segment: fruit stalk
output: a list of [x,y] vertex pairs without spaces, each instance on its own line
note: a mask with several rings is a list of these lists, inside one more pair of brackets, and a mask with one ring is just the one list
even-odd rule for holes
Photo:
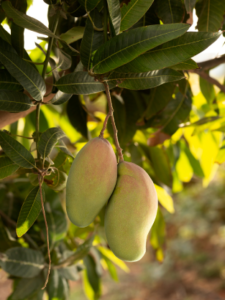
[[114,112],[112,104],[110,92],[108,84],[105,82],[102,83],[104,84],[107,98],[108,106],[108,113],[104,122],[103,127],[99,136],[102,137],[103,137],[104,131],[106,128],[108,120],[111,116],[111,123],[113,128],[114,136],[114,142],[116,147],[120,162],[124,161],[123,155],[122,153],[122,149],[120,146],[117,133],[118,131],[116,127],[115,121],[113,113]]

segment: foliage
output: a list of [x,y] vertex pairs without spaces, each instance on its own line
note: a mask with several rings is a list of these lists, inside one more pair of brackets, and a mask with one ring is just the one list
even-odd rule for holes
[[[67,175],[74,157],[87,141],[100,135],[107,112],[106,87],[110,89],[119,140],[126,161],[131,161],[145,169],[155,184],[160,205],[149,239],[159,261],[163,261],[164,255],[165,231],[164,208],[170,213],[174,213],[172,194],[182,191],[184,183],[200,181],[207,186],[219,165],[225,161],[224,124],[224,86],[215,81],[205,71],[217,65],[210,64],[199,71],[196,63],[191,58],[205,49],[219,38],[225,12],[223,1],[187,1],[175,0],[135,1],[103,0],[97,1],[85,0],[44,0],[48,5],[48,28],[39,21],[26,15],[27,8],[32,1],[2,1],[0,6],[0,109],[9,119],[8,125],[0,130],[0,236],[0,265],[14,280],[13,292],[9,299],[42,299],[45,292],[52,299],[67,299],[69,294],[69,280],[77,280],[82,273],[84,290],[88,299],[92,300],[101,298],[101,284],[102,268],[107,269],[113,280],[118,281],[116,266],[127,272],[127,265],[115,256],[107,246],[104,231],[104,207],[93,223],[85,228],[79,228],[68,222],[65,209],[65,186]],[[24,28],[47,36],[31,51],[27,52],[24,48]],[[194,7],[198,16],[198,32],[187,32],[189,25],[185,23],[192,15]],[[103,136],[113,145],[115,152],[113,128],[109,122]],[[192,72],[200,75],[200,90],[197,94],[192,85]],[[40,290],[46,280],[49,262],[51,261],[51,271],[46,290]],[[7,21],[11,28],[11,35],[1,26]],[[46,41],[49,47],[45,51]],[[219,93],[214,84],[220,88]],[[48,243],[50,255],[48,259]]]

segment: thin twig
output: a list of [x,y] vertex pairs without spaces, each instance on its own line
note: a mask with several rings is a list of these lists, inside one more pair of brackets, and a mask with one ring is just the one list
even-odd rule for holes
[[108,115],[111,117],[111,121],[113,129],[114,135],[114,142],[118,153],[119,159],[120,162],[124,161],[123,155],[122,153],[122,149],[120,146],[117,133],[118,131],[116,127],[115,121],[113,113],[114,112],[112,104],[110,92],[108,84],[105,82],[103,82],[103,83],[105,87],[107,99],[109,112],[106,118],[103,127],[103,134],[101,130],[100,136],[103,135],[105,128],[104,130],[104,126],[106,127],[108,119],[109,119]]
[[202,69],[200,70],[206,70],[211,69],[221,64],[221,63],[225,63],[225,55],[223,55],[223,56],[209,60],[199,63],[198,62],[198,66]]
[[220,83],[220,82],[213,78],[203,71],[197,70],[189,70],[189,72],[198,74],[201,77],[206,80],[210,83],[216,86],[224,93],[225,93],[225,86]]
[[51,257],[49,244],[49,240],[48,227],[47,220],[45,212],[43,197],[42,192],[42,185],[43,179],[42,175],[39,175],[38,177],[40,192],[41,201],[42,211],[45,223],[46,231],[47,246],[48,256],[49,260],[48,271],[45,283],[42,289],[45,289],[47,285],[51,269]]
[[94,29],[94,30],[98,31],[102,31],[105,29],[103,28],[97,28],[94,23],[94,22],[91,17],[89,11],[87,14],[89,18],[89,19],[91,22]]
[[35,138],[31,137],[27,137],[20,135],[10,133],[10,135],[19,137],[27,139],[32,139],[33,140]]

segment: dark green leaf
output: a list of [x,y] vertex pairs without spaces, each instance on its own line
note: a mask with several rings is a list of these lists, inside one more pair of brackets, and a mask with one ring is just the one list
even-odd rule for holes
[[124,3],[121,9],[121,31],[127,30],[129,28],[133,25],[139,20],[140,20],[142,16],[146,13],[152,4],[154,0],[147,0],[149,1],[143,0],[132,0],[127,3]]
[[59,275],[67,279],[68,280],[76,281],[80,279],[79,278],[78,271],[76,266],[69,266],[71,267],[62,268],[58,270]]
[[35,293],[35,291],[37,291],[41,289],[44,283],[43,280],[42,276],[39,275],[39,276],[31,278],[24,278],[20,280],[12,294],[12,300],[23,300]]
[[58,38],[58,37],[51,32],[46,26],[39,21],[19,11],[12,6],[11,2],[7,1],[6,1],[2,3],[2,7],[4,10],[7,16],[12,19],[14,23],[24,28],[26,28],[32,31],[40,33],[51,37]]
[[183,73],[170,69],[162,69],[164,70],[145,72],[147,73],[137,73],[139,74],[131,73],[126,74],[124,73],[120,73],[114,72],[110,75],[106,81],[116,80],[121,81],[123,82],[118,84],[119,87],[125,88],[133,90],[142,90],[151,88],[159,86],[165,83],[180,80],[184,77]]
[[197,0],[184,0],[185,6],[187,13],[191,13],[195,5],[196,1]]
[[178,38],[164,44],[148,52],[141,55],[129,63],[117,69],[118,72],[133,73],[146,72],[152,70],[157,70],[177,64],[186,60],[199,53],[205,49],[219,38],[220,33],[213,33],[191,32],[187,32],[182,36]]
[[215,99],[216,97],[214,88],[213,84],[209,83],[208,81],[203,78],[199,76],[199,78],[200,88],[203,95],[207,101],[208,104],[212,104],[212,103]]
[[59,128],[49,128],[43,133],[41,135],[38,145],[38,151],[41,155],[44,160],[51,152],[58,140],[65,136],[65,133]]
[[121,18],[120,5],[120,1],[118,0],[107,0],[109,14],[110,20],[112,24],[114,31],[114,35],[115,35],[119,34],[120,30]]
[[68,284],[65,278],[61,277],[59,274],[58,270],[52,270],[50,274],[49,280],[47,288],[49,297],[49,300],[54,300],[56,299],[63,300],[68,298],[68,293],[69,291]]
[[172,69],[177,70],[182,70],[197,69],[198,67],[197,63],[193,60],[191,59],[189,59],[181,63],[177,64],[173,66],[171,66]]
[[[33,188],[28,195],[24,201],[20,211],[17,223],[16,232],[18,237],[20,237],[24,235],[30,228],[33,224],[37,218],[41,210],[41,200],[40,189],[38,185],[37,187]],[[44,191],[42,187],[42,192],[43,200],[44,202]]]
[[11,26],[11,44],[15,50],[16,50],[18,55],[22,58],[23,58],[24,50],[24,28],[23,28],[19,26],[13,22]]
[[96,52],[94,56],[92,69],[94,73],[100,74],[108,72],[122,65],[127,63],[145,52],[155,47],[168,41],[176,38],[181,35],[185,33],[189,26],[185,24],[172,24],[168,25],[154,25],[133,29],[123,33],[111,39],[99,48]]
[[6,133],[2,131],[0,131],[0,144],[6,154],[13,162],[22,167],[31,169],[32,168],[36,168],[34,159],[30,152],[22,145],[17,141]]
[[2,25],[0,25],[0,37],[8,43],[11,44],[11,35],[4,29]]
[[199,10],[201,11],[197,10],[198,20],[197,27],[199,31],[211,32],[215,32],[219,30],[222,26],[223,18],[225,10],[225,1],[217,0],[206,0],[202,1],[198,1],[201,9]]
[[76,26],[77,27],[73,27],[66,32],[60,35],[60,39],[61,39],[67,43],[68,44],[74,43],[76,41],[82,38],[84,34],[84,27]]
[[90,284],[93,290],[94,291],[97,298],[100,296],[101,289],[100,284],[100,279],[98,274],[96,271],[96,265],[94,260],[92,256],[88,255],[84,258],[84,263],[86,267],[87,277]]
[[165,230],[165,222],[161,211],[159,207],[158,210],[156,218],[154,223],[151,229],[150,242],[152,246],[156,251],[156,256],[158,260],[162,261],[163,260],[163,256],[162,258],[160,254],[160,259],[157,252],[161,250],[162,252],[162,248],[165,242],[166,231]]
[[85,7],[86,12],[88,12],[94,9],[97,5],[100,0],[79,0],[81,4]]
[[[57,88],[63,92],[66,93],[81,95],[82,94],[91,94],[100,92],[105,90],[104,86],[101,82],[95,81],[94,77],[90,76],[87,72],[76,72],[64,76],[59,79],[56,83]],[[112,84],[111,88],[116,85]]]
[[25,111],[34,106],[32,102],[28,96],[22,93],[14,91],[2,90],[0,90],[0,110],[14,113],[18,112]]
[[14,242],[9,235],[9,233],[6,229],[2,221],[1,215],[0,217],[0,235],[1,239],[0,248],[0,252],[3,252],[10,248],[12,248],[18,246],[18,244],[15,240]]
[[23,89],[23,88],[16,79],[12,77],[8,71],[3,69],[0,69],[0,90],[2,89],[18,91]]
[[173,23],[177,23],[182,22],[183,18],[184,18],[185,12],[184,6],[181,0],[156,0],[156,13],[158,17],[162,20],[164,24]]
[[44,267],[44,258],[41,252],[27,248],[17,247],[15,247],[7,250],[2,258],[0,258],[0,264],[3,270],[11,275],[24,278],[30,278],[34,277],[40,273],[40,272]]
[[19,166],[12,161],[12,160],[5,156],[0,156],[0,180],[7,177],[11,175],[18,170]]
[[58,59],[58,65],[60,65],[60,69],[65,70],[69,69],[70,68],[72,63],[71,56],[69,55],[61,49],[59,48],[53,48],[55,53],[55,55]]
[[[86,25],[83,38],[81,44],[81,60],[84,66],[88,69],[90,69],[91,61],[92,56],[91,58],[92,53],[104,43],[104,35],[102,31],[98,31],[94,30],[93,26],[89,18],[87,18]],[[96,27],[100,28],[101,26],[102,28],[102,15],[99,13],[97,9],[94,9],[90,14],[91,17]]]
[[64,103],[68,101],[72,96],[72,94],[66,94],[62,92],[59,90],[55,95],[51,101],[48,102],[55,105],[59,105]]
[[69,101],[67,105],[67,114],[70,121],[70,122],[75,129],[79,132],[87,139],[88,139],[87,119],[87,113],[84,109],[80,102],[79,97],[75,95],[73,95],[71,99]]
[[28,63],[18,56],[12,46],[5,42],[4,40],[0,39],[0,60],[12,76],[17,79],[20,84],[28,91],[33,98],[39,101],[42,99],[46,91],[46,87],[44,81],[38,72]]

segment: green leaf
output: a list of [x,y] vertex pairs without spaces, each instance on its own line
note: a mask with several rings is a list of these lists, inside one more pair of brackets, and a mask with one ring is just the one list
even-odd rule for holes
[[12,160],[5,156],[0,156],[0,180],[5,178],[11,175],[18,170],[19,166],[12,161]]
[[215,100],[216,96],[213,84],[209,83],[208,81],[203,78],[199,76],[199,80],[200,86],[201,91],[206,100],[208,104],[213,104],[211,103]]
[[9,233],[9,232],[5,227],[2,221],[2,217],[0,215],[0,233],[1,239],[0,248],[0,252],[3,252],[10,248],[12,248],[18,246],[18,244],[14,239],[13,241]]
[[195,175],[201,178],[205,178],[203,177],[205,176],[203,170],[199,161],[200,160],[197,160],[191,152],[189,148],[190,147],[188,147],[183,143],[182,142],[182,147],[181,147],[184,151],[194,172]]
[[68,297],[69,289],[68,284],[65,278],[61,277],[58,271],[59,270],[52,270],[50,274],[49,280],[47,288],[49,297],[49,300],[56,300],[67,299]]
[[12,77],[8,71],[4,69],[0,69],[0,90],[5,89],[5,90],[9,90],[18,91],[23,89],[23,88],[19,83],[14,77]]
[[35,32],[49,36],[58,39],[58,37],[51,32],[46,26],[39,21],[19,11],[12,6],[11,2],[7,1],[6,1],[2,3],[2,7],[8,17],[12,19],[15,24],[17,24],[17,25]]
[[34,277],[39,274],[44,267],[44,259],[43,254],[39,251],[33,250],[29,248],[15,247],[14,248],[8,249],[5,253],[3,257],[0,257],[0,264],[3,270],[11,275],[24,278],[30,278]]
[[184,6],[181,0],[156,0],[156,13],[158,17],[162,20],[164,24],[173,23],[179,23],[183,20],[185,15],[185,11]]
[[41,135],[40,139],[38,143],[38,148],[37,146],[38,151],[41,155],[43,159],[44,160],[51,152],[58,140],[65,136],[65,133],[59,128],[49,128],[43,133]]
[[[64,172],[60,170],[55,170],[55,176],[51,179],[51,183],[47,185],[50,187],[50,188],[56,191],[62,191],[66,186],[67,178],[67,174]],[[46,176],[46,179],[48,179],[48,176]]]
[[147,0],[149,1],[143,0],[132,0],[127,3],[124,3],[121,9],[121,26],[120,30],[122,31],[126,30],[132,26],[143,17],[148,10],[152,4],[154,0]]
[[24,52],[24,28],[23,28],[19,26],[13,22],[11,26],[11,43],[12,47],[16,50],[18,55],[22,58],[23,58]]
[[22,145],[8,134],[2,131],[0,131],[0,144],[3,150],[6,154],[13,162],[22,167],[31,169],[32,168],[36,168],[34,159],[30,152]]
[[[18,237],[20,237],[24,235],[30,228],[33,224],[37,218],[41,210],[41,198],[39,185],[30,191],[28,195],[24,201],[20,211],[17,223],[16,232]],[[44,195],[44,191],[42,187],[42,190],[43,202],[45,197]]]
[[193,60],[191,59],[189,59],[185,61],[177,64],[173,66],[171,66],[172,69],[177,70],[182,70],[197,69],[198,67],[197,63]]
[[68,101],[72,96],[72,94],[66,94],[62,92],[59,89],[55,95],[52,100],[47,103],[50,103],[54,105],[59,105],[64,103]]
[[88,139],[87,119],[87,113],[84,109],[77,95],[73,95],[71,99],[69,101],[67,105],[67,114],[70,122],[75,129],[79,132],[87,139]]
[[74,159],[74,157],[70,151],[68,149],[66,145],[63,141],[64,140],[59,140],[58,143],[59,144],[55,146],[58,147],[62,152],[59,152],[61,153],[63,152],[65,154],[68,156],[69,156]]
[[0,37],[8,43],[11,44],[11,35],[4,29],[2,25],[0,25]]
[[77,27],[73,27],[66,32],[60,35],[60,39],[61,39],[67,43],[68,44],[74,43],[76,41],[82,38],[84,34],[84,27],[76,26]]
[[120,30],[121,20],[120,3],[120,1],[118,0],[107,0],[109,14],[110,20],[112,24],[114,31],[114,35],[115,35],[119,34]]
[[196,0],[184,0],[185,6],[187,13],[191,13],[196,3]]
[[43,280],[42,276],[38,275],[40,276],[38,276],[31,278],[22,278],[16,286],[16,287],[12,294],[12,300],[22,300],[27,299],[27,297],[32,295],[37,291],[41,289],[44,283]]
[[172,197],[166,192],[166,190],[159,186],[155,184],[154,185],[157,193],[158,199],[160,203],[166,210],[172,214],[175,210],[174,211],[174,206]]
[[201,8],[200,11],[197,8],[197,14],[198,18],[197,29],[200,31],[211,32],[215,32],[219,30],[222,26],[223,18],[225,10],[225,2],[220,0],[205,0],[203,1],[199,1],[198,5],[199,4]]
[[4,40],[0,39],[0,60],[12,76],[17,79],[20,84],[28,91],[33,98],[39,101],[42,100],[46,90],[45,82],[38,72],[28,63],[18,56],[12,46],[5,42]]
[[78,271],[76,266],[69,266],[71,267],[61,268],[58,270],[59,275],[67,279],[68,280],[75,281],[79,280],[79,276]]
[[88,12],[94,9],[97,5],[100,0],[79,0],[81,4],[85,7],[86,12]]
[[98,298],[99,298],[101,291],[100,280],[98,272],[96,270],[96,264],[92,256],[88,255],[84,258],[84,263],[86,267],[87,277],[90,284],[95,294],[95,297]]
[[116,267],[114,265],[108,258],[103,255],[102,255],[104,260],[107,265],[108,270],[111,277],[114,281],[118,282],[119,280]]
[[98,48],[94,56],[92,69],[94,73],[99,74],[105,73],[117,68],[122,65],[127,63],[145,52],[153,48],[170,40],[174,39],[183,34],[188,29],[189,25],[183,24],[170,24],[168,25],[150,25],[150,26],[133,29],[123,33],[111,39]]
[[118,84],[119,87],[125,88],[133,90],[141,90],[153,88],[168,82],[172,82],[175,81],[180,80],[184,77],[183,73],[170,69],[163,69],[163,70],[147,72],[145,73],[127,73],[129,74],[113,72],[108,78],[106,81],[115,80],[121,81],[123,82]]
[[159,261],[162,262],[164,257],[163,256],[162,248],[165,242],[165,238],[166,234],[165,229],[165,222],[161,211],[159,207],[158,210],[156,218],[154,223],[151,229],[150,242],[152,246],[156,251],[156,256]]
[[[91,76],[86,72],[76,72],[74,73],[68,74],[60,78],[56,83],[57,88],[63,92],[65,93],[69,93],[79,95],[84,94],[82,95],[97,93],[105,90],[104,86],[101,82],[95,81],[95,78]],[[111,88],[115,86],[116,85],[112,83],[110,86]]]
[[[93,51],[97,50],[103,43],[104,45],[104,35],[102,31],[98,31],[94,30],[93,26],[89,18],[87,18],[86,23],[84,34],[81,44],[81,49],[80,53],[81,57],[81,60],[84,66],[85,67],[89,70],[90,68],[92,55]],[[97,28],[101,28],[102,26],[102,15],[98,12],[97,8],[90,13],[90,15],[94,23]]]
[[0,110],[6,111],[14,113],[18,112],[25,111],[34,106],[32,102],[28,96],[22,93],[14,91],[0,90]]
[[187,32],[182,36],[169,42],[163,44],[163,45],[156,48],[141,55],[129,63],[117,69],[118,72],[133,73],[145,72],[153,70],[157,70],[175,65],[184,61],[192,57],[206,49],[210,45],[218,39],[221,33],[213,33],[191,32]]

